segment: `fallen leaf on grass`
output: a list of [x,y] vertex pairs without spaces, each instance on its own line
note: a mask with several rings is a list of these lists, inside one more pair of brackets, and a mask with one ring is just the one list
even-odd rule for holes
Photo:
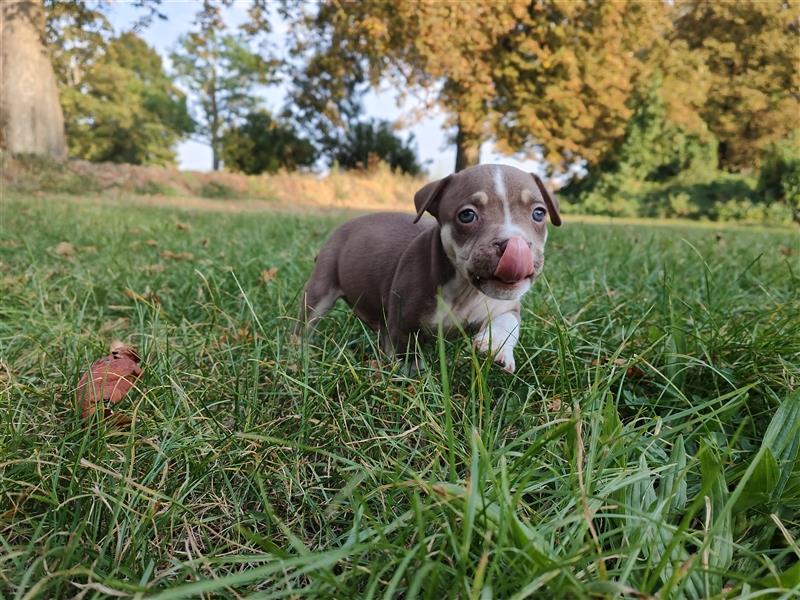
[[[618,357],[612,360],[604,359],[594,359],[590,362],[592,366],[597,366],[607,364],[611,364],[617,367],[624,367],[628,365],[628,360],[621,357]],[[642,379],[646,377],[646,373],[641,369],[635,365],[629,365],[626,370],[626,374],[629,378],[636,379]]]
[[156,247],[158,246],[158,242],[156,240],[152,239],[148,239],[145,243],[147,246],[152,247]]
[[261,276],[260,274],[260,279],[263,284],[267,284],[271,281],[276,278],[278,271],[278,267],[272,267],[262,271]]
[[155,263],[157,264],[146,265],[140,268],[141,270],[150,275],[163,272],[166,267],[161,263]]
[[597,359],[592,360],[591,365],[596,366],[606,364],[612,364],[616,366],[623,366],[627,364],[626,360],[618,357],[610,361],[606,359],[603,360]]
[[793,248],[786,246],[781,245],[779,248],[779,252],[783,255],[788,257],[793,255],[795,251],[794,250]]
[[177,222],[175,227],[179,230],[184,231],[188,231],[191,227],[187,224],[182,222]]
[[54,252],[60,256],[67,257],[74,255],[74,249],[73,245],[66,241],[62,241],[53,248]]
[[135,301],[148,302],[155,304],[161,304],[161,300],[157,293],[151,291],[148,287],[145,291],[145,295],[139,293],[129,288],[123,289],[123,294],[128,298]]
[[[76,399],[81,410],[81,415],[84,419],[91,416],[96,412],[98,404],[107,402],[113,405],[119,402],[129,391],[141,374],[140,359],[134,349],[119,342],[114,342],[111,346],[111,354],[94,362],[89,370],[80,379],[76,392]],[[103,406],[106,416],[110,416],[110,408]]]
[[194,255],[189,252],[178,252],[176,253],[169,250],[165,250],[161,252],[161,257],[168,260],[184,261],[190,261],[194,259]]
[[102,336],[113,331],[118,331],[126,329],[130,326],[130,320],[126,317],[120,317],[114,320],[105,322],[100,328],[99,332]]

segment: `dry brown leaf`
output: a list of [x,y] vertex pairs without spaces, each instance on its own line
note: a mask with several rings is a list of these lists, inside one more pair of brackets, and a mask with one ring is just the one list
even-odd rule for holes
[[263,270],[261,274],[260,279],[263,284],[267,284],[271,281],[276,278],[278,271],[278,267],[271,267],[271,268]]
[[112,321],[107,321],[99,328],[99,333],[104,335],[113,331],[118,331],[126,329],[130,326],[130,320],[126,317],[120,317]]
[[187,224],[182,222],[177,222],[175,227],[179,230],[184,231],[188,231],[191,227]]
[[132,300],[138,300],[145,301],[146,299],[141,295],[129,288],[125,288],[122,293],[127,297]]
[[66,241],[62,241],[53,248],[54,252],[60,256],[66,257],[70,257],[74,255],[74,249],[73,245]]
[[184,261],[190,261],[194,259],[194,255],[192,253],[183,251],[184,252],[173,252],[169,250],[165,250],[160,253],[162,258],[169,260]]
[[155,263],[157,264],[146,265],[140,268],[141,270],[148,274],[154,274],[163,272],[167,268],[161,263]]
[[562,403],[560,396],[555,396],[547,405],[549,411],[556,412],[560,410]]
[[134,349],[120,342],[114,342],[111,346],[111,353],[107,356],[95,361],[89,370],[81,377],[76,390],[76,399],[81,410],[82,417],[87,418],[93,415],[97,409],[97,405],[105,402],[116,404],[128,393],[142,373],[139,356]]
[[793,248],[786,246],[781,245],[779,248],[779,252],[783,255],[788,257],[793,255],[795,251]]
[[592,360],[591,365],[596,366],[606,364],[612,364],[616,366],[623,366],[627,364],[626,360],[620,357],[611,360],[610,362],[607,358],[602,360],[596,359]]
[[157,241],[153,239],[150,239],[146,241],[145,244],[150,247],[156,247],[158,246],[158,242]]

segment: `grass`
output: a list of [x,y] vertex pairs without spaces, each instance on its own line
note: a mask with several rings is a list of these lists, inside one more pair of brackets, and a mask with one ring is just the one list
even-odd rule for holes
[[[796,597],[800,591],[800,305],[797,231],[577,223],[551,232],[546,273],[525,300],[516,374],[508,375],[472,353],[468,340],[435,340],[424,349],[429,370],[414,378],[403,377],[378,354],[374,337],[342,306],[324,323],[315,345],[304,352],[286,342],[298,295],[322,240],[343,216],[210,213],[60,202],[58,198],[9,194],[4,200],[0,246],[0,595],[8,598],[199,597],[319,598]],[[145,370],[139,385],[115,410],[133,419],[128,428],[109,421],[81,422],[72,398],[77,380],[115,337],[138,346]],[[261,273],[273,266],[278,274],[264,283]]]

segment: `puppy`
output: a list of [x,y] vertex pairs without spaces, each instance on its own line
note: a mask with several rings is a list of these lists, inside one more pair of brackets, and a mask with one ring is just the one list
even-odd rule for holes
[[[399,354],[419,365],[412,343],[419,332],[430,333],[441,325],[446,332],[460,327],[475,333],[473,341],[480,351],[489,353],[507,372],[515,371],[514,349],[518,340],[520,321],[520,300],[543,269],[548,216],[553,225],[560,226],[559,205],[537,176],[509,166],[478,165],[426,185],[415,194],[416,217],[399,213],[380,213],[356,218],[336,228],[322,248],[301,299],[299,332],[311,331],[339,298],[344,298],[361,320],[380,334],[383,348],[391,355]],[[436,219],[420,220],[426,210]]]

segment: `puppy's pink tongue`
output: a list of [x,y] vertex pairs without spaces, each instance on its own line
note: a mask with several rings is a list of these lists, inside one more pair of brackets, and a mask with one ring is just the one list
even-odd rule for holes
[[505,283],[511,284],[516,283],[528,276],[533,270],[533,263],[531,251],[526,242],[521,237],[512,237],[508,241],[504,252],[499,261],[495,271],[494,276]]

